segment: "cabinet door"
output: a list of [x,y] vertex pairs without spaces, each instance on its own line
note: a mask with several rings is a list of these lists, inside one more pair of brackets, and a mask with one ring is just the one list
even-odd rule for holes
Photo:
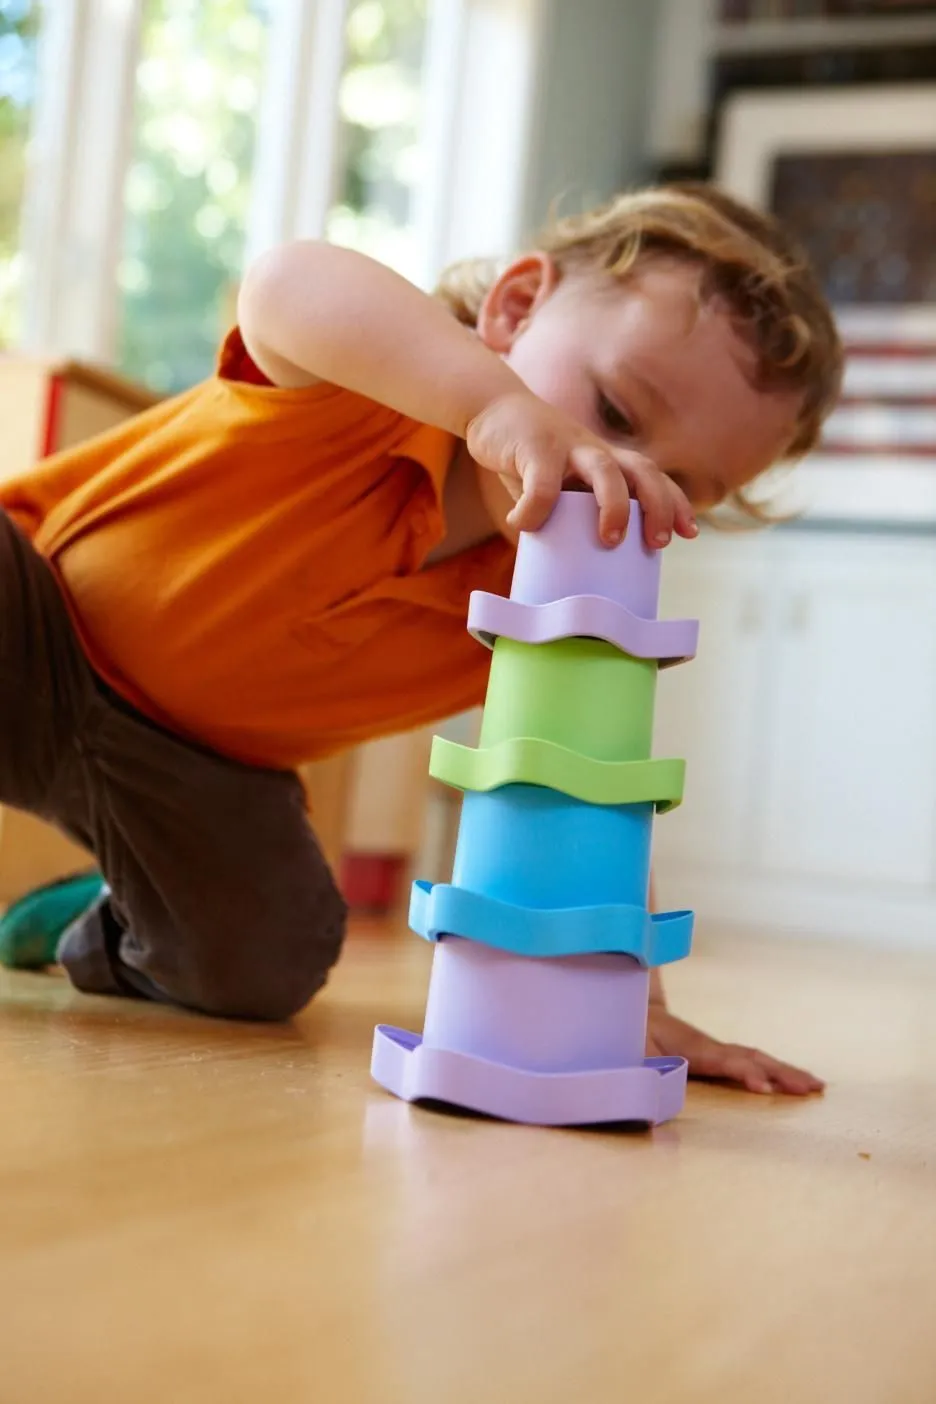
[[803,535],[785,537],[783,580],[779,601],[769,732],[765,734],[765,780],[755,829],[757,866],[774,873],[923,888],[933,882],[936,862],[936,541],[902,538],[820,537]]
[[752,810],[761,765],[764,705],[769,689],[769,629],[774,548],[773,539],[712,534],[687,545],[672,545],[663,555],[660,617],[697,617],[700,622],[699,655],[690,662],[662,671],[658,681],[653,754],[685,758],[688,768],[683,806],[655,821],[654,856],[665,866],[688,863],[733,867],[749,857]]

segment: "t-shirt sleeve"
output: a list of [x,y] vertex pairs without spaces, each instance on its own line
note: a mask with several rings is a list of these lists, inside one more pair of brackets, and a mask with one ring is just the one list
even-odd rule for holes
[[429,425],[415,425],[394,451],[394,457],[408,459],[424,470],[429,491],[427,495],[428,502],[441,516],[443,508],[443,499],[446,480],[459,442],[455,435]]
[[343,440],[350,459],[360,449],[371,452],[375,460],[385,456],[414,464],[421,470],[422,488],[417,494],[429,536],[438,536],[444,529],[443,499],[445,484],[458,442],[455,435],[433,426],[419,423],[360,394],[321,381],[300,389],[276,388],[252,359],[236,326],[226,335],[218,355],[217,378],[232,388],[233,393],[255,400],[259,418],[266,417],[277,401],[282,406],[294,402],[316,410],[318,429]]
[[272,383],[254,362],[246,348],[239,327],[233,326],[223,340],[218,354],[216,371],[219,378],[235,383],[255,385],[273,389]]

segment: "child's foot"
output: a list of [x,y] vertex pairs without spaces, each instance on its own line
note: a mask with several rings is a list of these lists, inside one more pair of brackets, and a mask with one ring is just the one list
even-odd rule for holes
[[34,890],[10,906],[0,920],[0,966],[23,969],[38,969],[55,963],[58,945],[65,930],[97,900],[105,886],[103,877],[97,872],[79,874],[54,882]]

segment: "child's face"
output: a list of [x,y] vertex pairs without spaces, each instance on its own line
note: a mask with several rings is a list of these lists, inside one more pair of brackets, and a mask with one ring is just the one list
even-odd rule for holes
[[686,262],[659,259],[642,265],[624,282],[605,276],[558,276],[549,258],[538,256],[518,261],[492,288],[477,326],[481,337],[506,360],[531,390],[613,443],[639,450],[679,483],[695,507],[709,508],[780,460],[795,431],[800,392],[766,392],[753,386],[754,355],[732,328],[726,309],[715,301],[701,305],[697,296],[699,272]]

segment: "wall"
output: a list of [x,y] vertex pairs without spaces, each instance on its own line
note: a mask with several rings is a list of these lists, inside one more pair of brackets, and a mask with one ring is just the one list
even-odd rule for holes
[[678,165],[695,161],[702,151],[707,103],[707,66],[713,41],[715,0],[660,0],[658,8],[658,34],[649,94],[648,151],[654,165]]
[[538,227],[556,197],[563,197],[572,208],[602,198],[643,177],[660,9],[659,0],[545,0],[539,90],[523,219],[528,230]]

